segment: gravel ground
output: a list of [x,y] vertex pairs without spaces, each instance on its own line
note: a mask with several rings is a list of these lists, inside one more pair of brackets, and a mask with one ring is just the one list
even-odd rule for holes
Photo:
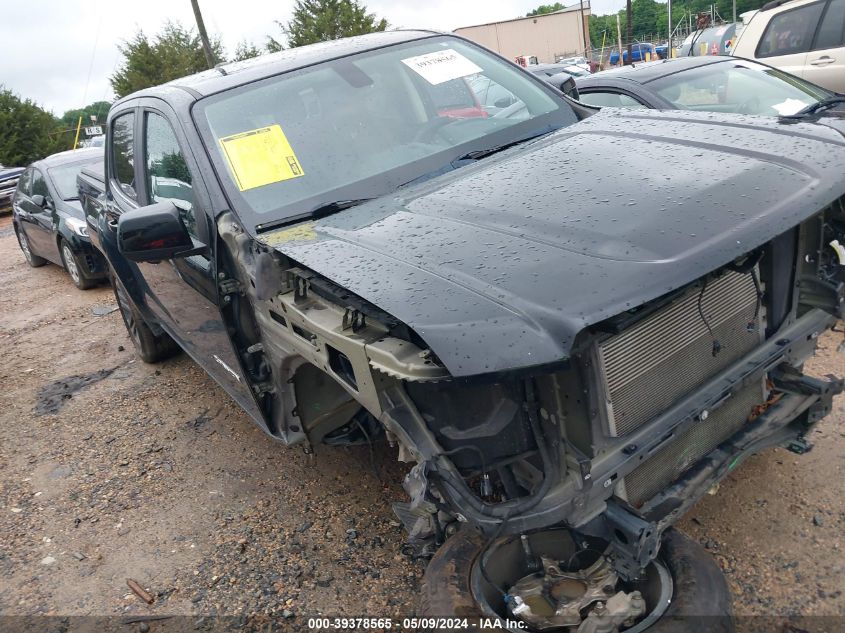
[[[95,317],[93,308],[115,305],[109,287],[78,292],[59,267],[27,268],[6,218],[0,218],[0,382],[0,613],[7,615],[274,615],[305,630],[305,615],[405,616],[413,613],[424,565],[400,555],[403,534],[390,509],[390,502],[405,499],[399,484],[406,470],[387,446],[377,446],[372,458],[366,448],[320,448],[315,456],[281,446],[263,435],[205,373],[184,355],[154,367],[137,360],[117,312]],[[843,535],[845,500],[840,491],[845,461],[844,399],[811,437],[817,448],[801,457],[776,448],[751,459],[724,482],[718,495],[703,499],[679,526],[715,554],[734,590],[736,614],[762,616],[845,615]],[[827,334],[811,370],[816,374],[845,374],[845,357],[835,351],[841,335]],[[152,594],[155,602],[148,606],[128,589],[126,579],[131,577]]]

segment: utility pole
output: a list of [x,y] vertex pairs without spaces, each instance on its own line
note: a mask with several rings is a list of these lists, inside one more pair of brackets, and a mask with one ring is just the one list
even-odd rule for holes
[[673,48],[672,43],[673,30],[672,15],[672,0],[667,0],[667,15],[668,27],[669,35],[667,45],[666,56],[667,60],[672,58],[672,52]]
[[626,0],[626,19],[627,25],[626,30],[628,59],[627,64],[633,64],[632,41],[632,0]]
[[736,23],[737,19],[736,4],[736,0],[733,0],[732,4],[733,14],[733,22]]
[[580,17],[582,25],[582,31],[584,47],[583,48],[583,53],[584,57],[589,59],[587,39],[588,39],[588,32],[587,25],[584,18],[584,0],[580,0]]
[[191,0],[193,10],[199,34],[201,39],[205,57],[209,68],[214,68],[215,64],[214,56],[210,44],[200,9],[198,4],[198,0]]
[[619,61],[620,65],[623,64],[623,50],[622,43],[621,30],[620,19],[618,13],[616,14],[617,30],[618,41],[619,57]]

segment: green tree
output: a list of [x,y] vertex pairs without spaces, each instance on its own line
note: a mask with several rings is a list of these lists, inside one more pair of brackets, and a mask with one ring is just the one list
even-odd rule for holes
[[526,14],[526,17],[529,17],[546,14],[561,10],[565,8],[565,6],[559,2],[548,5],[541,5]]
[[[667,3],[654,0],[632,0],[632,32],[634,40],[643,41],[647,38],[656,37],[663,42],[668,35]],[[590,38],[594,47],[601,46],[603,36],[606,34],[606,45],[616,46],[616,14],[608,15],[589,15]],[[673,4],[673,26],[678,24],[684,14],[691,11],[695,14],[700,12],[709,13],[713,0],[690,0],[683,4]],[[730,21],[732,17],[732,0],[715,0],[716,11],[723,20]],[[737,17],[744,12],[760,8],[768,0],[737,0]],[[624,9],[618,12],[623,28],[623,41],[625,38],[626,13]]]
[[242,61],[256,57],[262,54],[262,50],[260,49],[251,42],[243,40],[236,47],[232,61]]
[[67,110],[60,119],[61,124],[67,127],[76,126],[80,116],[83,116],[83,125],[89,125],[91,122],[90,116],[96,116],[99,123],[103,123],[111,105],[110,101],[97,101],[78,109]]
[[[140,30],[133,39],[126,41],[119,47],[124,59],[122,66],[110,79],[113,90],[119,98],[141,89],[162,84],[175,79],[208,69],[200,38],[192,29],[187,29],[177,22],[167,22],[161,32],[151,40]],[[218,36],[211,40],[212,51],[216,59],[225,59],[224,49]]]
[[58,122],[52,114],[46,111],[29,99],[22,99],[17,95],[0,85],[0,163],[10,166],[23,166],[69,147],[62,145],[58,133],[59,127]]
[[[291,48],[313,43],[386,30],[389,25],[385,19],[378,19],[375,14],[367,13],[367,9],[356,0],[296,0],[291,21],[286,25],[277,22],[287,40],[287,45]],[[283,45],[272,37],[268,37],[267,49],[272,52],[283,49]]]
[[159,161],[155,162],[152,166],[151,173],[157,176],[164,176],[178,180],[187,183],[191,183],[191,175],[186,163],[181,153],[176,152],[174,153],[167,153],[163,155]]
[[[97,116],[97,125],[104,125],[111,103],[107,101],[96,101],[82,108],[69,110],[62,115],[59,120],[59,134],[61,138],[60,144],[64,147],[71,148],[75,139],[77,126],[80,115],[82,118],[82,126],[84,127],[92,124],[90,116]],[[85,138],[81,134],[80,138]]]

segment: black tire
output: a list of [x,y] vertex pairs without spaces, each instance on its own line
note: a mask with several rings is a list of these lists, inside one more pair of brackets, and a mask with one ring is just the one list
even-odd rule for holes
[[672,602],[663,617],[647,630],[656,633],[731,633],[735,630],[733,617],[732,598],[726,579],[715,559],[699,544],[675,529],[665,531],[663,536],[660,556],[671,572],[674,585]]
[[157,363],[175,355],[180,351],[179,347],[168,334],[163,332],[159,335],[154,334],[133,302],[121,281],[111,272],[110,277],[112,287],[124,324],[140,358],[147,363]]
[[79,258],[65,239],[60,238],[59,245],[60,255],[65,269],[76,287],[81,290],[86,290],[96,286],[96,281],[85,276],[84,269]]
[[15,231],[19,245],[29,266],[33,268],[37,268],[43,266],[47,263],[47,260],[37,255],[32,252],[30,243],[24,231],[21,229],[16,228]]
[[[731,595],[724,576],[715,560],[699,545],[678,531],[671,529],[664,533],[660,557],[672,575],[674,584],[673,598],[667,612],[646,630],[650,633],[734,633]],[[463,529],[447,541],[436,553],[426,570],[422,584],[419,611],[420,617],[464,617],[473,621],[486,616],[470,590],[470,574],[476,559],[487,542],[475,530]]]

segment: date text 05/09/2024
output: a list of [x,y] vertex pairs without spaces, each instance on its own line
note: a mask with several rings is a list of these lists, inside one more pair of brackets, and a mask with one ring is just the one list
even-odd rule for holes
[[408,631],[431,630],[445,631],[452,630],[456,631],[519,630],[527,629],[527,625],[524,621],[512,620],[504,620],[496,618],[446,618],[414,617],[402,618],[356,617],[338,618],[314,617],[307,620],[308,629],[312,631],[342,631],[369,630],[378,631],[391,630]]

